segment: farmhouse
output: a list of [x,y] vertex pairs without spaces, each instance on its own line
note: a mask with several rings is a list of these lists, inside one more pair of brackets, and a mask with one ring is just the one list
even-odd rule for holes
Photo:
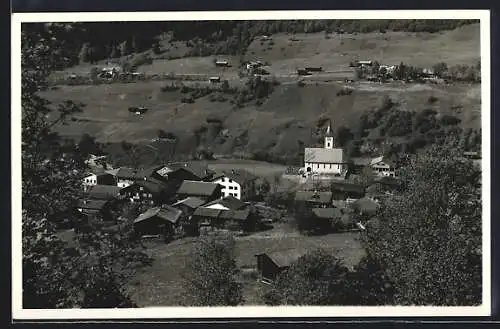
[[117,169],[109,170],[106,172],[108,173],[115,177],[116,182],[117,186],[124,188],[125,187],[129,186],[135,182],[137,172],[133,168],[122,167]]
[[160,204],[164,201],[165,195],[166,186],[160,181],[151,177],[135,181],[133,184],[129,185],[121,190],[121,194],[125,197],[129,198],[131,202],[136,202],[150,204]]
[[189,197],[184,199],[183,199],[176,202],[171,205],[171,206],[176,208],[182,210],[184,214],[192,215],[196,209],[205,204],[205,201],[195,197]]
[[218,76],[214,77],[210,77],[209,79],[209,82],[214,83],[219,83],[221,80],[222,79]]
[[302,255],[302,253],[295,249],[282,251],[269,253],[263,253],[255,255],[257,262],[257,268],[260,278],[263,282],[270,283],[274,281],[281,272],[285,270],[291,265],[297,261]]
[[122,188],[112,185],[96,185],[89,187],[86,194],[87,194],[88,198],[95,200],[112,200],[121,198],[121,194],[120,193]]
[[116,183],[114,178],[111,174],[104,172],[99,172],[95,171],[97,172],[88,173],[83,179],[83,185],[84,191],[86,191],[91,187],[97,185],[115,185]]
[[175,229],[182,215],[182,211],[179,210],[167,205],[162,205],[164,206],[152,208],[141,214],[134,220],[134,230],[139,235],[153,235],[162,234],[166,236],[171,236],[175,233],[176,229]]
[[211,180],[214,183],[219,184],[223,187],[222,192],[225,197],[232,196],[238,199],[247,200],[255,195],[256,191],[255,186],[256,176],[245,170],[238,170],[234,170],[221,172],[214,175]]
[[374,174],[378,176],[385,176],[394,177],[396,176],[394,163],[390,160],[385,158],[384,156],[380,156],[371,160],[370,165],[371,168]]
[[331,192],[327,192],[305,191],[297,191],[295,197],[295,202],[304,202],[308,207],[313,208],[317,207],[322,208],[330,207],[332,205],[332,201],[333,193]]
[[232,196],[227,196],[220,199],[216,200],[215,200],[204,205],[202,206],[205,208],[217,209],[222,210],[240,210],[247,207],[247,204],[236,198]]
[[334,140],[331,126],[329,123],[324,140],[324,148],[305,148],[304,157],[304,170],[306,174],[318,174],[335,175],[339,176],[345,173],[348,168],[348,162],[346,157],[342,148],[334,148]]
[[222,186],[218,184],[209,182],[205,182],[185,180],[181,185],[177,191],[177,197],[183,199],[190,197],[196,197],[206,202],[209,202],[217,199],[222,196]]
[[84,200],[80,200],[76,210],[87,216],[102,220],[107,220],[111,219],[111,215],[110,211],[112,206],[111,201],[105,200],[90,200],[86,199]]

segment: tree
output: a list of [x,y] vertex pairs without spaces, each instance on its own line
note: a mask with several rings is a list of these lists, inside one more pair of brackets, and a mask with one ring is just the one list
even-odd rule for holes
[[323,250],[319,249],[306,254],[301,257],[287,269],[279,275],[271,291],[264,297],[266,304],[277,305],[306,305],[310,306],[319,305],[342,305],[351,304],[349,288],[348,287],[348,270],[342,262],[334,256],[328,253]]
[[235,244],[234,237],[221,235],[219,236],[205,237],[199,238],[187,265],[186,271],[183,277],[183,285],[185,289],[187,297],[187,304],[194,306],[236,306],[243,302],[242,288],[241,284],[237,281],[237,276],[239,272],[236,265],[234,253]]
[[[58,116],[51,122],[46,121],[46,114],[52,111],[48,107],[48,102],[38,94],[47,87],[47,78],[54,68],[64,63],[60,50],[67,38],[60,26],[34,24],[30,26],[23,26],[22,35],[22,115],[22,155],[23,257],[23,307],[30,308],[90,307],[94,305],[106,305],[112,307],[130,306],[125,301],[129,300],[118,282],[125,282],[125,274],[130,267],[130,261],[142,257],[142,253],[132,251],[136,247],[131,241],[127,232],[119,231],[114,234],[104,234],[99,227],[90,227],[89,223],[73,211],[81,194],[80,179],[85,169],[84,160],[74,143],[63,143],[60,137],[51,130],[55,125],[64,124],[67,118],[74,113],[82,110],[82,105],[69,101],[62,102],[57,109]],[[73,240],[75,246],[71,247],[56,236],[56,226],[61,218],[68,219],[76,234]],[[105,271],[95,277],[91,273],[97,273],[94,264],[106,264]],[[104,296],[99,287],[109,288]],[[110,303],[110,291],[114,292]]]
[[364,240],[369,251],[385,269],[387,275],[394,283],[396,303],[406,305],[478,305],[481,301],[481,205],[480,172],[471,161],[465,161],[460,157],[460,153],[446,147],[435,148],[412,159],[402,173],[402,192],[388,199],[377,220],[379,224],[367,230]]
[[342,126],[341,126],[337,129],[336,134],[336,140],[337,144],[341,147],[343,147],[352,139],[353,135],[348,127]]
[[102,153],[102,149],[100,144],[96,142],[96,141],[95,137],[88,135],[90,134],[84,133],[86,134],[83,134],[78,144],[78,148],[81,153],[82,157],[87,158],[90,154],[99,155]]
[[79,59],[80,63],[88,63],[90,60],[90,44],[88,43],[84,43],[81,48],[79,55]]
[[119,46],[119,51],[121,56],[123,57],[129,55],[131,52],[130,46],[129,42],[125,40]]

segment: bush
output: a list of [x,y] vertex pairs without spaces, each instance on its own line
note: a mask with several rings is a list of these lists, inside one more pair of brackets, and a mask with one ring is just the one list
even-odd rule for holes
[[438,100],[438,98],[434,96],[429,96],[428,100],[428,104],[433,104],[437,102]]
[[452,125],[456,125],[460,123],[461,121],[460,119],[451,115],[448,115],[446,114],[442,116],[440,120],[440,123],[446,126]]
[[348,88],[344,88],[346,87],[342,88],[337,92],[337,96],[341,96],[348,95],[352,94],[353,90],[354,89]]
[[187,97],[185,97],[181,99],[182,104],[183,103],[187,103],[190,104],[195,102],[194,98],[191,96]]

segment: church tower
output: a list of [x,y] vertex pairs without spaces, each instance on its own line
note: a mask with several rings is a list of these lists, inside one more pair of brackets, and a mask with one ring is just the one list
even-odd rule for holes
[[331,128],[331,122],[329,121],[324,140],[325,140],[324,147],[326,149],[333,149],[334,147],[334,141],[333,132]]

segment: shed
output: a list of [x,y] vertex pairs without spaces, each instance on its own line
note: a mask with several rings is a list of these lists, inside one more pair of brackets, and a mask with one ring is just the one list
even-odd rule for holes
[[280,251],[268,253],[263,253],[255,255],[257,262],[257,269],[260,277],[262,281],[267,282],[272,282],[276,279],[278,275],[289,267],[299,259],[302,255],[304,254],[296,249],[292,249],[288,250]]
[[96,200],[109,200],[118,199],[122,196],[120,196],[121,187],[110,185],[95,185],[89,187],[88,190],[87,194],[88,198]]
[[156,234],[161,234],[169,232],[173,234],[173,226],[177,225],[179,220],[182,215],[182,211],[167,205],[162,205],[164,206],[151,208],[145,212],[139,215],[134,221],[134,229],[137,233],[142,235],[149,234],[153,235]]

